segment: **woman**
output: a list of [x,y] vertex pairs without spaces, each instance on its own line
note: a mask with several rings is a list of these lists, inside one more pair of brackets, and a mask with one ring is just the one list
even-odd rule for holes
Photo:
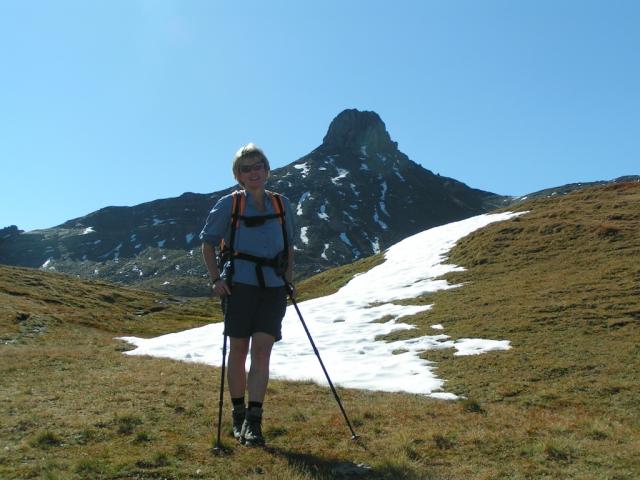
[[[264,445],[261,427],[264,399],[269,377],[269,363],[273,343],[281,339],[281,323],[286,310],[287,290],[292,282],[294,219],[289,200],[285,197],[266,191],[265,184],[270,172],[269,162],[261,150],[250,142],[236,153],[233,163],[233,175],[243,189],[221,198],[211,210],[201,233],[203,255],[211,280],[214,294],[221,296],[225,315],[225,333],[230,339],[227,377],[233,408],[233,436],[245,445]],[[221,273],[216,260],[215,246],[222,240],[226,246]],[[250,350],[251,360],[248,377],[245,370],[245,361]],[[245,407],[245,390],[248,390],[248,406]],[[237,223],[231,220],[238,217]]]

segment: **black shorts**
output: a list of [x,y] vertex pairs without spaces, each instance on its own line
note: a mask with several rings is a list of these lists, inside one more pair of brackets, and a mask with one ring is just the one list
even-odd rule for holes
[[278,341],[282,338],[281,331],[282,320],[285,314],[287,305],[287,295],[285,287],[274,287],[262,288],[255,286],[243,284],[233,284],[232,289],[232,294],[225,299],[225,329],[224,334],[234,338],[247,338],[258,332],[270,334]]

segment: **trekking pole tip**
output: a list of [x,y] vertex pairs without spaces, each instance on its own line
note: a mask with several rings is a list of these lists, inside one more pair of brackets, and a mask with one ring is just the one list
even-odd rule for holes
[[217,456],[219,456],[227,454],[229,451],[229,449],[220,444],[215,446],[212,449],[212,453]]

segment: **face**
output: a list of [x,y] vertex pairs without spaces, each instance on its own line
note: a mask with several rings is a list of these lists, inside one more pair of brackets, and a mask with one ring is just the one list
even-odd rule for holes
[[240,165],[239,170],[238,180],[244,187],[249,189],[258,188],[263,188],[267,178],[268,174],[266,167],[263,161],[259,160],[260,161],[248,161]]

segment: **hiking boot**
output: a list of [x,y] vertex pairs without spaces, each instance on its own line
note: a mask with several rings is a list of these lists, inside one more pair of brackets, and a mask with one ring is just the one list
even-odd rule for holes
[[232,409],[232,417],[233,421],[232,428],[234,438],[242,443],[242,429],[246,414],[246,410],[244,405],[236,407]]
[[262,413],[263,412],[262,408],[257,407],[253,407],[247,411],[245,420],[242,426],[241,436],[242,438],[241,442],[248,446],[260,446],[265,444],[264,438],[261,431]]

